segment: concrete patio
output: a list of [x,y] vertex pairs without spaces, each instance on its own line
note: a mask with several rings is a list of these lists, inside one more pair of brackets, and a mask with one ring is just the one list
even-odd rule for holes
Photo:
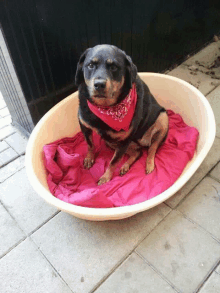
[[0,292],[9,293],[46,293],[85,293],[89,292],[102,293],[158,293],[179,292],[190,293],[194,292],[207,293],[215,293],[220,292],[220,69],[217,58],[220,54],[220,41],[216,40],[173,70],[166,73],[185,80],[197,87],[207,98],[211,105],[215,115],[217,129],[215,142],[205,160],[194,175],[183,188],[167,201],[152,209],[124,220],[108,222],[91,222],[75,218],[50,206],[39,197],[33,190],[28,181],[24,164],[25,150],[27,141],[11,124],[11,118],[2,96],[0,96],[0,237]]

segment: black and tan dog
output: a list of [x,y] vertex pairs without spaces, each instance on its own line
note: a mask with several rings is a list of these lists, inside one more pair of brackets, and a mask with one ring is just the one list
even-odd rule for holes
[[[154,162],[155,154],[159,145],[164,141],[168,131],[168,117],[164,108],[160,106],[150,92],[148,87],[140,78],[137,74],[137,69],[130,57],[117,47],[110,45],[100,45],[87,49],[82,55],[78,63],[75,82],[79,87],[79,112],[78,114],[80,126],[88,145],[88,152],[84,161],[84,168],[89,169],[94,163],[94,148],[92,138],[92,131],[96,131],[115,152],[113,157],[107,169],[98,182],[99,185],[107,182],[111,179],[117,164],[126,152],[129,156],[129,158],[119,171],[121,175],[125,174],[133,163],[141,156],[143,147],[148,147],[148,154],[146,164],[146,174],[151,173],[154,169]],[[103,108],[108,107],[112,107],[123,102],[128,95],[133,85],[136,85],[137,99],[133,117],[127,131],[123,130],[117,131],[111,127],[91,111],[88,102],[93,105]]]

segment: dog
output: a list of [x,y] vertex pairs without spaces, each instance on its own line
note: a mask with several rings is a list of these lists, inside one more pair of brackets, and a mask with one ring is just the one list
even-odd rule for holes
[[155,166],[154,160],[157,149],[165,141],[168,131],[168,116],[165,109],[161,107],[151,93],[147,85],[141,79],[137,73],[137,69],[132,60],[125,52],[113,45],[99,45],[88,49],[81,55],[78,63],[75,78],[75,83],[78,87],[79,93],[79,106],[78,117],[81,130],[88,145],[88,151],[84,161],[84,168],[88,169],[91,168],[95,161],[94,146],[92,139],[92,132],[95,131],[105,140],[106,144],[115,150],[114,154],[105,172],[98,181],[99,186],[111,180],[114,170],[124,154],[128,154],[129,158],[120,169],[120,175],[127,173],[131,166],[142,154],[142,149],[148,147],[148,155],[146,161],[146,173],[149,174],[154,170]]

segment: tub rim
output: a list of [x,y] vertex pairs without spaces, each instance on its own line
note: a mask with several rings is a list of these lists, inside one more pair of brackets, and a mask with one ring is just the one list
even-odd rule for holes
[[139,73],[140,76],[162,77],[168,79],[181,83],[197,94],[206,108],[210,125],[206,141],[201,151],[199,156],[196,157],[193,163],[189,167],[186,173],[182,174],[173,185],[163,192],[153,198],[140,203],[126,206],[109,208],[94,208],[78,206],[61,200],[52,195],[41,183],[35,173],[32,164],[32,158],[34,146],[34,143],[39,131],[44,124],[44,123],[54,110],[69,99],[74,98],[71,96],[67,97],[52,108],[42,117],[33,130],[31,134],[27,145],[26,152],[25,162],[28,179],[36,192],[49,203],[57,208],[57,209],[62,210],[78,217],[90,220],[101,220],[122,219],[154,207],[165,201],[177,192],[192,176],[201,164],[208,153],[214,141],[216,132],[216,125],[213,111],[208,101],[200,91],[187,82],[176,77],[158,73],[153,73],[150,72],[146,73]]

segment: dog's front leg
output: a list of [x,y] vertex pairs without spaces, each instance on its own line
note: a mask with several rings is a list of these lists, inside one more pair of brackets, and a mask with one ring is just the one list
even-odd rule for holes
[[122,146],[116,149],[112,159],[110,162],[108,167],[102,177],[99,179],[98,184],[99,185],[101,185],[110,181],[113,175],[114,170],[116,169],[117,165],[125,153],[128,147],[130,142],[128,141]]
[[88,145],[88,151],[84,160],[84,168],[86,169],[90,169],[94,163],[94,146],[92,138],[92,129],[88,128],[79,120],[79,125],[80,123],[81,130],[84,135],[86,141]]

